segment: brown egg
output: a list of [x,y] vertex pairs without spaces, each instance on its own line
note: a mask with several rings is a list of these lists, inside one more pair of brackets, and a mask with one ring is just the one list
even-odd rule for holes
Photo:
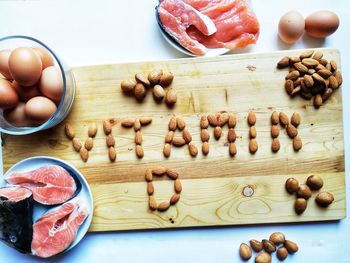
[[30,99],[32,98],[40,95],[39,88],[38,90],[37,86],[27,87],[20,86],[17,81],[14,80],[12,83],[13,88],[14,88],[19,96],[19,97],[22,102],[26,102]]
[[5,109],[13,108],[14,107],[18,104],[19,100],[19,98],[11,83],[7,80],[3,79],[0,78],[0,108]]
[[12,77],[9,71],[8,61],[10,56],[11,52],[10,50],[4,50],[0,51],[0,72],[6,79],[11,80],[12,80]]
[[54,102],[47,98],[42,96],[38,96],[31,99],[26,103],[25,108],[25,112],[26,116],[34,120],[36,123],[41,124],[45,122],[56,112],[57,108]]
[[303,16],[298,12],[294,11],[290,11],[283,15],[280,19],[279,23],[278,32],[280,39],[284,42],[288,44],[292,44],[296,42],[303,35],[305,26],[305,22]]
[[19,102],[17,106],[15,108],[7,110],[4,111],[4,116],[7,121],[13,125],[19,127],[27,127],[32,126],[32,123],[33,121],[25,115],[25,103],[21,102]]
[[9,70],[14,80],[15,80],[22,86],[32,86],[37,83],[41,75],[42,69],[42,63],[40,58],[38,54],[31,48],[24,47],[20,47],[12,51],[9,60]]
[[63,80],[61,72],[59,68],[57,67],[51,66],[43,70],[42,75],[40,79],[39,87],[42,94],[51,99],[57,102],[61,99],[63,92]]
[[318,11],[308,16],[305,21],[305,30],[307,34],[313,37],[318,38],[324,38],[334,33],[338,28],[340,23],[339,18],[336,14],[330,11],[322,10],[323,11]]
[[44,69],[50,66],[52,66],[54,65],[54,61],[53,58],[49,52],[45,48],[41,47],[34,47],[33,49],[35,50],[40,57],[42,62],[42,69]]

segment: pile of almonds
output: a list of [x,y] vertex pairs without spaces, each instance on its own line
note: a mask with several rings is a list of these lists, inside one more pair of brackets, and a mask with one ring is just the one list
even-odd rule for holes
[[148,125],[152,122],[152,118],[150,117],[141,117],[134,119],[130,118],[124,119],[121,121],[121,125],[126,128],[130,128],[133,127],[135,132],[135,139],[134,139],[136,147],[135,148],[135,152],[137,157],[142,159],[144,155],[144,151],[142,147],[142,143],[143,139],[142,138],[141,127],[144,126]]
[[[294,206],[295,211],[297,214],[301,214],[305,211],[307,207],[307,203],[308,199],[312,196],[312,191],[317,191],[322,188],[324,183],[321,177],[317,175],[312,175],[307,178],[306,184],[299,184],[298,180],[294,178],[288,178],[285,184],[286,191],[290,194],[296,194],[297,199],[296,200]],[[316,202],[319,206],[323,207],[327,207],[334,201],[334,197],[332,193],[326,192],[320,192],[316,197]]]
[[298,57],[288,56],[283,57],[277,64],[278,69],[289,67],[289,72],[286,77],[285,88],[286,92],[291,96],[294,96],[298,94],[305,99],[309,100],[313,98],[313,103],[315,108],[319,108],[332,94],[337,89],[342,85],[342,74],[338,69],[336,61],[332,60],[329,61],[323,57],[323,53],[319,51],[307,50]]
[[258,148],[258,144],[255,138],[256,138],[257,134],[255,125],[256,123],[256,116],[254,112],[250,111],[248,114],[247,120],[249,127],[250,125],[249,132],[249,139],[250,137],[249,146],[249,150],[251,154],[255,154],[257,152]]
[[[163,149],[163,153],[164,157],[168,158],[170,156],[171,152],[171,145],[175,146],[176,147],[181,147],[187,144],[189,152],[192,157],[196,157],[198,153],[198,148],[190,141],[192,141],[192,137],[189,131],[185,128],[187,126],[182,118],[176,118],[174,115],[170,120],[168,124],[168,130],[169,130],[165,136],[164,142],[165,142]],[[182,131],[182,137],[176,137],[174,136],[175,132],[177,129],[181,131]]]
[[289,254],[295,254],[298,250],[298,245],[292,241],[285,239],[285,235],[280,232],[275,232],[270,235],[269,240],[265,239],[260,241],[253,239],[249,241],[250,247],[245,243],[241,243],[239,250],[239,253],[242,260],[247,261],[252,257],[252,248],[257,254],[255,258],[255,263],[269,263],[272,261],[271,254],[276,252],[277,258],[281,261],[285,260]]
[[[147,169],[145,173],[145,179],[147,182],[147,191],[149,198],[149,207],[152,211],[157,210],[161,212],[166,211],[171,205],[175,205],[179,200],[180,198],[180,194],[182,190],[182,185],[179,179],[179,174],[175,171],[161,167],[157,167],[159,168],[151,169]],[[170,179],[174,180],[174,188],[175,194],[171,195],[170,201],[164,201],[158,204],[154,196],[154,187],[152,182],[153,180],[153,176],[164,176],[162,175],[167,175]]]
[[169,107],[174,106],[177,100],[177,95],[171,87],[166,93],[164,88],[170,86],[172,82],[174,77],[172,73],[167,71],[159,70],[155,70],[150,72],[147,77],[141,73],[135,74],[135,79],[125,80],[121,82],[121,89],[125,94],[134,95],[137,100],[141,102],[146,96],[147,92],[147,88],[153,87],[153,96],[156,102],[158,103],[162,102],[165,97],[165,102]]
[[298,127],[301,121],[301,117],[299,113],[295,112],[293,114],[290,121],[288,117],[284,112],[280,112],[279,115],[275,110],[271,115],[271,135],[272,139],[271,150],[275,153],[279,151],[280,147],[280,143],[278,137],[280,133],[280,129],[278,126],[279,123],[281,126],[286,128],[287,134],[292,140],[293,138],[293,148],[295,151],[299,151],[302,147],[302,141],[298,133],[297,127]]

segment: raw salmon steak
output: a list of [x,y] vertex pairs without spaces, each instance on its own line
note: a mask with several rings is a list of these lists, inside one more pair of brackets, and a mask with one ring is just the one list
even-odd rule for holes
[[77,186],[76,182],[69,172],[65,169],[59,166],[53,165],[51,166],[46,166],[27,172],[14,172],[9,175],[5,180],[10,184],[19,185],[28,189],[32,190],[34,200],[42,204],[51,205],[57,204],[61,204],[65,202],[73,197],[77,191]]
[[78,229],[88,216],[88,211],[84,203],[78,201],[74,203],[70,202],[66,203],[42,216],[33,226],[33,239],[31,244],[32,252],[35,255],[44,258],[53,256],[67,249],[74,240],[77,234]]
[[0,188],[0,239],[10,246],[23,253],[31,253],[31,244],[33,232],[32,224],[33,206],[33,197],[31,191],[22,187],[11,186],[9,187]]

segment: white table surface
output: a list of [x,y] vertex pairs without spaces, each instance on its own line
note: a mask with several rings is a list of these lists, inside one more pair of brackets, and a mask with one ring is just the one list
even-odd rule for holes
[[[102,0],[98,1],[40,0],[0,0],[0,37],[17,34],[29,35],[41,40],[53,49],[71,66],[166,59],[184,57],[184,55],[172,49],[162,38],[158,31],[154,15],[155,0]],[[65,255],[49,260],[49,262],[167,262],[240,262],[238,251],[239,244],[253,238],[260,239],[268,237],[271,232],[278,231],[284,232],[288,238],[297,242],[300,248],[299,252],[289,258],[284,262],[349,262],[350,219],[325,223],[264,225],[153,231],[137,231],[117,233],[89,233],[77,247]],[[343,75],[345,80],[343,85],[344,129],[347,160],[346,165],[347,180],[349,178],[350,102],[350,91],[348,82],[350,65],[349,47],[350,1],[311,0],[295,1],[253,0],[253,5],[261,25],[261,32],[258,44],[245,50],[245,52],[262,52],[292,48],[317,47],[335,47],[341,50]],[[340,17],[341,25],[338,31],[326,41],[319,41],[305,37],[295,45],[289,46],[281,43],[276,34],[279,17],[288,10],[297,10],[306,15],[321,8],[335,11]],[[12,263],[42,261],[19,253],[1,243],[0,248],[0,262]],[[347,187],[347,199],[349,200],[349,187]],[[278,262],[274,255],[273,260]]]

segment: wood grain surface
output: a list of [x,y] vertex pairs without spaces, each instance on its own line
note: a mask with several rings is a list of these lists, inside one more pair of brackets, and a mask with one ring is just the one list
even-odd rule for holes
[[[126,64],[102,65],[73,68],[77,89],[76,97],[71,113],[63,123],[69,122],[82,142],[86,139],[89,125],[94,122],[98,124],[98,132],[88,162],[84,163],[73,149],[70,141],[65,137],[63,125],[33,135],[23,136],[12,136],[4,135],[3,156],[5,171],[18,161],[31,156],[47,155],[63,159],[75,166],[82,172],[90,184],[95,202],[94,217],[90,231],[124,230],[158,228],[225,225],[283,222],[318,221],[341,219],[345,217],[345,183],[341,88],[317,111],[310,102],[298,97],[291,99],[284,91],[284,80],[287,70],[276,70],[276,62],[286,54],[300,55],[301,50],[258,54],[231,55],[212,58],[196,58]],[[123,95],[120,89],[120,82],[139,72],[146,74],[153,69],[164,69],[172,71],[176,77],[171,87],[176,90],[178,101],[175,107],[170,109],[164,103],[155,104],[150,90],[142,103],[136,102],[135,98]],[[161,165],[180,172],[183,189],[179,203],[165,212],[153,212],[148,209],[144,173],[147,168],[153,168]],[[318,208],[314,201],[315,193],[308,203],[308,208],[303,215],[297,216],[293,209],[294,196],[288,195],[284,189],[284,182],[289,177],[296,177],[303,183],[309,174],[320,174],[326,183],[322,190],[333,192],[336,201],[327,209]],[[236,114],[238,122],[235,129],[237,134],[237,155],[233,158],[229,156],[226,138],[228,128],[224,126],[222,139],[215,141],[211,127],[210,152],[206,157],[201,154],[199,119],[201,115],[219,112],[224,111]],[[291,141],[283,128],[280,135],[281,149],[275,154],[271,152],[270,115],[274,110],[285,112],[290,118],[294,111],[302,116],[298,131],[304,145],[300,152],[294,152]],[[183,118],[200,153],[194,158],[190,156],[187,147],[173,148],[170,158],[163,158],[162,149],[169,119],[174,115]],[[150,116],[154,119],[148,127],[142,127],[144,158],[139,160],[134,153],[134,130],[120,127],[120,121],[125,118],[135,118],[142,116]],[[116,139],[117,160],[113,164],[109,160],[102,124],[105,119],[116,119],[112,132]],[[257,116],[257,138],[259,149],[255,155],[251,155],[248,150],[249,135],[246,117],[251,109]],[[167,200],[173,192],[171,181],[155,182],[155,194],[158,201]],[[327,59],[335,59],[340,66],[340,55],[337,49],[321,49]],[[249,184],[255,192],[251,197],[242,196],[242,189]],[[175,135],[182,136],[178,130]]]

